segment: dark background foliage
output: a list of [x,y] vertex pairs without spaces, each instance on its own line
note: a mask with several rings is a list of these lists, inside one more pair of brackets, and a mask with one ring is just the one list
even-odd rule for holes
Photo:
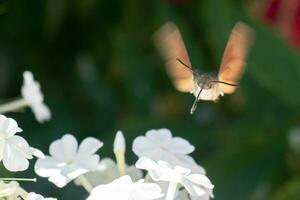
[[[246,2],[235,0],[164,0],[150,1],[128,0],[124,1],[110,0],[47,0],[43,1],[31,0],[22,0],[0,1],[0,98],[4,102],[13,97],[19,96],[22,83],[22,71],[31,70],[42,86],[46,102],[52,110],[53,118],[49,123],[37,124],[31,111],[7,114],[16,119],[23,130],[22,134],[32,146],[42,149],[46,153],[51,142],[66,133],[72,133],[80,140],[88,136],[97,137],[105,143],[98,153],[103,157],[112,156],[112,145],[114,136],[117,130],[123,130],[127,140],[127,162],[131,164],[135,162],[136,158],[131,151],[131,143],[136,136],[144,134],[149,129],[167,127],[176,135],[187,139],[197,148],[193,154],[198,163],[204,166],[215,187],[215,200],[253,200],[268,199],[272,200],[299,199],[300,177],[300,156],[292,153],[288,146],[287,136],[290,128],[299,124],[300,102],[300,54],[280,38],[277,33],[265,24],[251,17]],[[166,74],[163,61],[153,45],[152,35],[162,24],[170,20],[175,22],[181,30],[194,68],[198,67],[205,71],[217,71],[225,45],[233,25],[240,20],[245,21],[256,30],[256,40],[249,57],[246,73],[241,82],[241,86],[235,94],[223,97],[217,105],[211,102],[200,102],[195,115],[190,115],[189,110],[194,98],[190,95],[177,92]],[[39,178],[37,183],[21,183],[26,189],[61,199],[76,199],[87,197],[85,191],[72,183],[60,190],[45,179]],[[31,177],[36,176],[33,171],[34,160],[28,171],[16,174],[9,173],[2,168],[0,172],[2,177]]]

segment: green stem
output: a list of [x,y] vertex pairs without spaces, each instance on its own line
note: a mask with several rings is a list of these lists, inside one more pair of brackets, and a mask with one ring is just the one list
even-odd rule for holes
[[21,98],[16,100],[0,105],[0,114],[5,114],[3,113],[11,112],[19,110],[28,106],[28,105],[25,99]]
[[115,155],[117,163],[118,169],[121,177],[122,176],[126,174],[126,166],[125,157],[125,153],[123,152],[115,152]]
[[87,179],[84,175],[80,175],[77,179],[78,179],[80,183],[87,192],[91,193],[93,189],[93,186],[92,185]]

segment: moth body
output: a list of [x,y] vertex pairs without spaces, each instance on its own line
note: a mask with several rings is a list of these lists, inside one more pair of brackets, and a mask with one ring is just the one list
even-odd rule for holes
[[[223,96],[224,94],[222,91],[220,85],[218,84],[220,83],[214,82],[218,80],[216,76],[209,74],[200,74],[196,72],[195,74],[194,72],[193,80],[194,84],[193,89],[191,92],[197,99],[198,100],[214,101],[215,102],[218,100],[220,95]],[[199,94],[200,90],[201,92],[199,96]],[[202,88],[202,92],[201,90]]]

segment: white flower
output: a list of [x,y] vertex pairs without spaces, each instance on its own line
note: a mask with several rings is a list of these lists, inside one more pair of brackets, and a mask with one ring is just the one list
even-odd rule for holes
[[138,168],[147,170],[149,174],[154,181],[165,181],[175,183],[180,183],[188,191],[191,196],[198,197],[202,197],[207,194],[211,194],[214,186],[212,185],[210,181],[205,175],[201,174],[192,174],[190,169],[185,168],[178,166],[174,167],[168,163],[164,161],[158,161],[157,163],[150,159],[145,157],[143,157],[137,161],[136,166]]
[[34,80],[32,72],[26,70],[23,74],[23,85],[21,89],[21,93],[26,102],[31,108],[37,120],[41,123],[45,121],[48,121],[51,117],[51,113],[49,109],[45,103],[44,105],[44,97],[41,91],[39,82],[38,82]]
[[[118,168],[116,164],[112,159],[108,158],[103,158],[95,171],[91,171],[84,174],[85,178],[89,181],[89,183],[95,186],[102,184],[106,184],[120,177],[120,174]],[[127,166],[126,169],[126,174],[130,176],[135,182],[143,177],[142,171],[138,169],[134,166]],[[79,184],[76,178],[75,184]]]
[[29,192],[31,193],[27,193],[29,194],[27,195],[25,200],[58,200],[55,198],[46,198],[39,194],[33,193],[35,192]]
[[104,185],[100,185],[94,188],[91,194],[88,198],[87,200],[99,200],[97,199],[106,200],[152,200],[161,198],[163,195],[160,188],[157,184],[153,183],[144,183],[144,180],[142,179],[136,182],[132,182],[131,178],[129,176],[125,175],[108,184]]
[[146,136],[140,136],[136,138],[133,143],[133,148],[132,146],[133,151],[139,158],[143,157],[147,157],[155,161],[163,160],[173,165],[177,165],[185,167],[192,169],[192,172],[205,174],[205,170],[195,162],[193,158],[188,155],[195,150],[194,146],[190,144],[187,140],[179,137],[172,137],[171,132],[167,129],[159,129],[157,130],[151,130],[147,131]]
[[2,181],[0,181],[0,199],[2,199],[2,198],[10,200],[11,199],[17,199],[19,187],[19,185],[16,181],[12,181],[8,183],[6,183]]
[[97,139],[90,137],[83,140],[79,147],[76,139],[73,135],[67,134],[62,137],[62,138],[55,141],[51,144],[49,148],[49,152],[51,156],[48,156],[44,159],[38,159],[35,165],[35,172],[40,176],[44,177],[48,177],[48,180],[53,183],[58,187],[64,187],[68,183],[80,175],[92,170],[96,169],[99,163],[99,156],[94,153],[103,146],[103,143]]
[[18,132],[22,132],[22,129],[19,128],[17,123],[14,119],[5,117],[4,115],[0,115],[0,159],[3,163],[5,168],[10,171],[16,172],[17,171],[23,171],[27,169],[29,165],[28,159],[32,159],[33,155],[37,157],[43,157],[43,153],[35,148],[30,147],[26,140],[20,136],[14,135]]
[[114,143],[114,151],[115,153],[119,152],[124,153],[125,151],[125,139],[123,134],[122,131],[118,131],[115,138]]

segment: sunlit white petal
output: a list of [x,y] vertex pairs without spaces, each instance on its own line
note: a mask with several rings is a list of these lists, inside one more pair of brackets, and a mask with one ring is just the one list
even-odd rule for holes
[[83,156],[91,155],[95,153],[97,150],[103,146],[103,143],[97,139],[92,137],[87,137],[89,138],[84,139],[81,143],[78,150],[78,154],[79,154]]
[[196,173],[201,173],[205,174],[205,170],[200,166],[196,163],[192,157],[188,155],[195,150],[194,146],[190,144],[187,140],[179,137],[173,137],[171,133],[168,129],[158,129],[156,130],[148,130],[145,136],[140,136],[135,139],[133,143],[132,150],[139,158],[143,157],[147,157],[155,161],[163,160],[173,165],[178,165],[190,169]]
[[198,197],[202,197],[205,195],[212,195],[213,186],[210,181],[205,175],[201,174],[192,174],[190,169],[185,168],[178,166],[173,166],[168,163],[164,161],[160,161],[156,162],[146,157],[142,157],[137,161],[136,166],[138,168],[147,170],[151,178],[156,181],[164,181],[172,183],[178,183],[182,185],[188,191],[191,196]]
[[39,175],[43,177],[48,177],[48,180],[53,183],[58,187],[63,187],[70,182],[82,174],[96,169],[99,163],[100,157],[94,153],[104,144],[102,142],[94,138],[90,137],[83,140],[79,147],[76,138],[70,134],[65,134],[62,138],[55,141],[51,144],[49,148],[50,156],[46,156],[45,159],[38,159],[35,165],[35,172]]
[[163,195],[160,188],[157,184],[151,183],[146,183],[145,184],[143,180],[140,180],[134,183],[129,176],[126,175],[119,178],[108,184],[104,185],[100,185],[94,188],[91,194],[88,198],[87,200],[96,200],[100,199],[105,200],[152,200],[161,198]]

